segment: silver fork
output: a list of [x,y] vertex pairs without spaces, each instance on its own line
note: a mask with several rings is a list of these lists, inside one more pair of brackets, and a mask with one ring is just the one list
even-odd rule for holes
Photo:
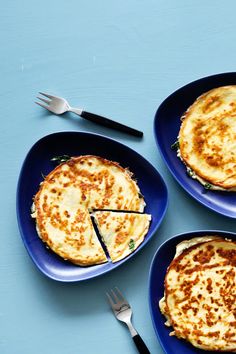
[[123,322],[127,325],[131,335],[138,350],[140,354],[150,354],[150,352],[147,347],[146,345],[136,330],[133,326],[131,322],[132,310],[128,302],[124,297],[118,288],[116,287],[116,288],[111,290],[110,293],[106,293],[107,297],[115,316],[119,321]]
[[51,95],[47,93],[39,92],[40,96],[41,95],[45,97],[38,96],[37,98],[44,103],[38,102],[34,102],[37,104],[55,114],[60,115],[66,112],[72,112],[80,116],[85,119],[104,126],[117,130],[127,133],[134,136],[141,137],[143,136],[143,132],[140,131],[122,124],[102,116],[85,111],[83,109],[71,107],[67,101],[63,98],[56,96]]

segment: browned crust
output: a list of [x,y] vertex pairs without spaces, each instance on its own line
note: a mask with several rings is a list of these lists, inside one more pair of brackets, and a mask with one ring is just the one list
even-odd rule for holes
[[[107,232],[100,228],[103,224],[108,231],[110,227],[110,222],[107,222],[107,218],[115,220],[117,216],[117,211],[100,211],[94,213],[95,220],[98,226],[100,234],[111,258],[113,263],[118,261],[128,256],[138,248],[143,241],[147,233],[150,226],[151,219],[149,214],[132,213],[128,213],[122,212],[118,217],[118,222],[116,228],[113,235],[114,238],[112,248],[107,243],[103,234]],[[137,220],[143,222],[143,217],[145,222],[145,223],[143,228],[135,232],[134,231],[135,223]],[[134,234],[135,238],[135,242],[134,247],[130,249],[127,243],[131,239]],[[117,248],[120,250],[117,253]],[[127,253],[127,249],[129,250]]]
[[[120,170],[126,177],[126,179],[131,183],[132,193],[133,191],[135,195],[136,194],[138,186],[137,187],[136,181],[133,180],[133,173],[128,170],[128,168],[124,168],[120,166],[117,162],[110,161],[104,158],[98,156],[92,155],[81,155],[83,156],[73,157],[70,160],[59,165],[55,168],[46,176],[44,180],[41,184],[39,190],[34,197],[34,202],[37,210],[39,210],[40,209],[38,203],[40,195],[45,183],[49,182],[49,183],[54,181],[53,176],[55,176],[59,170],[61,170],[62,165],[67,165],[71,167],[73,170],[73,166],[75,166],[78,162],[82,163],[84,159],[85,160],[86,160],[90,158],[95,158],[100,161],[100,162],[106,166],[114,166]],[[145,200],[143,198],[140,194],[138,197],[139,197],[140,202]],[[102,205],[98,208],[103,209],[107,206],[106,205]],[[130,210],[133,211],[139,211],[137,210]],[[109,191],[108,193],[108,199],[109,197]],[[117,209],[120,210],[119,206]],[[88,177],[88,174],[85,176]],[[110,189],[110,186],[107,187]]]
[[[63,258],[72,262],[79,265],[88,265],[99,264],[107,261],[104,257],[103,251],[96,254],[96,261],[88,259],[90,257],[79,259],[78,255],[75,260],[68,254],[62,250],[59,250],[53,245],[43,223],[45,213],[50,212],[46,209],[48,208],[46,201],[45,202],[45,210],[41,210],[40,197],[46,183],[53,183],[58,173],[61,174],[63,165],[66,165],[70,167],[70,172],[72,169],[76,176],[76,166],[79,162],[82,166],[84,161],[86,164],[89,158],[98,160],[101,164],[108,168],[112,166],[118,169],[125,177],[129,183],[133,193],[137,195],[137,189],[138,187],[136,183],[132,178],[132,173],[126,168],[121,167],[119,163],[108,160],[99,156],[91,155],[82,155],[77,157],[73,157],[69,160],[60,164],[51,171],[45,178],[43,182],[42,182],[38,191],[34,197],[34,201],[36,213],[36,220],[38,232],[40,237],[48,246],[50,248],[56,253]],[[104,197],[101,203],[98,207],[102,209],[106,208],[106,204],[111,196],[111,186],[107,182],[106,188],[106,192]],[[61,224],[57,227],[62,227],[66,232],[66,234],[69,238],[69,230],[66,231],[67,223],[66,216],[65,214],[65,220],[58,220]],[[77,250],[78,249],[83,246],[83,240],[78,240],[76,246]],[[87,172],[86,177],[90,179],[91,177],[91,184],[93,181],[93,175]],[[82,215],[84,211],[82,209],[77,218],[81,221]],[[138,197],[140,203],[144,200],[139,194]],[[57,215],[54,215],[54,222],[57,223]],[[89,212],[87,208],[86,215],[88,218]],[[84,203],[86,209],[86,199]],[[93,230],[93,226],[91,222],[91,227]],[[119,207],[119,200],[118,202],[118,209]],[[92,242],[91,238],[89,242]],[[68,238],[68,243],[70,241]]]
[[[193,166],[190,161],[190,156],[186,151],[187,143],[183,138],[184,134],[183,133],[189,118],[199,102],[206,100],[205,104],[202,108],[203,114],[208,113],[213,109],[222,104],[222,97],[215,95],[213,95],[206,99],[206,97],[212,94],[216,90],[215,88],[199,96],[196,100],[181,117],[181,121],[182,121],[179,134],[179,145],[181,157],[185,164],[192,169],[200,177],[207,182],[224,189],[229,190],[236,187],[236,183],[230,183],[226,181],[232,177],[236,177],[236,157],[230,157],[224,161],[224,156],[222,156],[221,151],[217,145],[212,147],[212,153],[210,154],[203,153],[203,145],[209,147],[207,134],[203,134],[202,128],[204,125],[201,120],[193,129],[193,137],[194,151],[202,161],[206,162],[208,165],[216,168],[222,170],[223,165],[230,163],[234,163],[234,167],[227,170],[227,177],[222,181],[217,181],[214,177],[210,176],[195,165]],[[223,122],[224,115],[236,117],[236,102],[231,102],[232,109],[211,118],[212,120],[212,125],[217,125],[217,130],[222,137],[226,134],[229,127]],[[224,86],[219,88],[219,89],[227,87],[236,87],[236,86],[232,85],[230,86]]]
[[[212,240],[199,243],[192,246],[185,250],[177,257],[173,259],[168,268],[166,273],[164,282],[165,294],[165,312],[168,317],[170,324],[175,330],[175,334],[178,338],[188,340],[188,333],[184,336],[176,331],[174,322],[172,318],[170,309],[169,308],[167,299],[171,292],[169,291],[167,281],[168,274],[172,268],[177,269],[179,272],[184,271],[184,267],[179,266],[180,261],[188,254],[192,252],[195,249],[204,244],[211,244],[212,242],[216,243],[220,243],[224,242],[229,243],[236,245],[236,241],[227,240],[215,234],[214,237],[219,237],[219,238]],[[234,252],[234,255],[230,254],[231,255],[226,256],[226,263],[231,263],[233,267],[236,267],[236,252]],[[211,256],[210,250],[209,248],[209,252],[202,255],[201,256],[200,264],[205,264],[210,260]],[[229,348],[225,349],[214,349],[214,351],[219,352],[236,352],[236,348]],[[204,345],[198,347],[207,351],[212,351],[212,348],[207,348],[208,347]],[[204,265],[204,269],[211,268],[214,266],[208,265],[210,266]],[[193,271],[197,270],[197,268],[194,268]],[[199,266],[199,270],[200,268],[202,266]]]

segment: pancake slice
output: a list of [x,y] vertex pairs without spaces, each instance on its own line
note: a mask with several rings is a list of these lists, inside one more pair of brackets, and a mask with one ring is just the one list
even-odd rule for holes
[[143,242],[144,238],[148,231],[150,224],[151,219],[151,215],[147,214],[131,213],[122,212],[102,211],[93,212],[93,216],[101,237],[106,247],[111,259],[113,263],[118,261],[126,257],[134,251]]
[[181,118],[182,122],[178,137],[179,147],[178,155],[185,164],[190,175],[208,188],[213,189],[231,191],[236,191],[236,85],[230,85],[213,89],[205,93],[195,100],[195,101],[188,109]]
[[186,248],[173,260],[168,268],[165,279],[165,296],[159,303],[161,312],[165,315],[167,321],[166,325],[172,326],[174,330],[171,334],[189,341],[193,346],[206,350],[227,351],[236,352],[236,242],[227,239],[215,238],[209,241],[209,237],[204,243],[204,236],[198,243]]

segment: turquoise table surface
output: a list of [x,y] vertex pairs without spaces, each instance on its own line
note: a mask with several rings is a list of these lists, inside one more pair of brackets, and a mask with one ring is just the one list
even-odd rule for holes
[[[124,292],[134,311],[133,322],[153,354],[163,353],[152,326],[148,303],[148,279],[151,260],[158,246],[165,240],[178,233],[198,229],[220,229],[235,232],[236,221],[217,214],[196,202],[178,185],[167,169],[156,146],[153,133],[153,119],[159,104],[172,92],[183,85],[201,77],[236,70],[236,38],[236,1],[146,0],[97,1],[85,0],[58,1],[10,0],[1,3],[0,20],[0,51],[1,149],[1,217],[0,221],[1,241],[0,271],[1,277],[0,306],[0,354],[104,354],[137,353],[127,329],[114,318],[106,301],[105,291],[116,285]],[[78,283],[61,283],[49,279],[39,272],[31,260],[23,245],[17,225],[15,207],[16,186],[21,165],[28,150],[41,137],[53,132],[72,130],[99,133],[118,140],[139,152],[155,166],[164,178],[169,190],[169,206],[164,221],[148,245],[132,259],[113,271],[95,279]],[[60,117],[49,114],[34,103],[37,92],[41,90],[64,96],[74,105],[95,113],[99,113],[144,131],[144,136],[142,140],[87,122],[72,114]]]

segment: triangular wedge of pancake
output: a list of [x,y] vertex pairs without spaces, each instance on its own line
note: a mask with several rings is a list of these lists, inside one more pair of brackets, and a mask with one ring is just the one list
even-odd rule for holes
[[186,165],[189,174],[209,189],[213,189],[231,191],[236,191],[236,97],[236,85],[230,85],[213,89],[200,96],[188,109],[181,118],[182,122],[178,137],[179,147],[178,154]]
[[122,212],[102,211],[93,212],[93,216],[98,228],[100,234],[110,256],[112,262],[116,262],[126,257],[134,251],[143,242],[144,238],[148,231],[151,219],[151,215],[147,214],[131,213]]
[[90,212],[94,209],[101,209],[128,210],[140,212],[144,210],[145,203],[138,186],[132,175],[128,170],[121,167],[118,163],[110,161],[100,157],[91,155],[83,155],[85,156],[74,157],[58,166],[46,176],[34,198],[32,215],[36,220],[37,231],[41,239],[55,252],[60,256],[76,264],[83,265],[99,264],[107,261],[105,254],[94,230],[90,217]]
[[182,246],[182,252],[178,252],[176,256],[168,268],[165,279],[165,296],[160,302],[160,309],[167,319],[167,325],[172,326],[174,330],[171,334],[188,341],[194,346],[205,350],[228,351],[236,352],[236,242],[221,238],[208,236],[205,243],[203,237],[199,238],[195,244]]

